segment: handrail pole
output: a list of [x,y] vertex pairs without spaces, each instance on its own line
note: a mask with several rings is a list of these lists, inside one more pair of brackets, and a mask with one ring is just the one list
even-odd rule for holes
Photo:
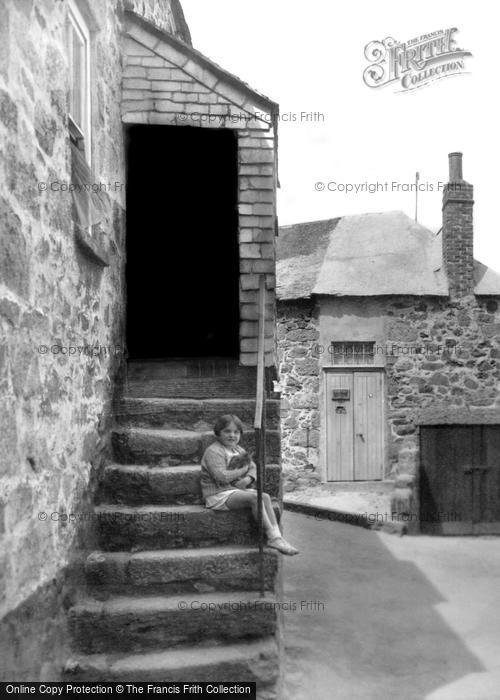
[[255,432],[255,436],[257,451],[257,500],[258,536],[259,558],[259,580],[260,598],[264,597],[265,593],[264,550],[263,514],[263,507],[262,496],[263,492],[262,475],[262,471],[261,467],[262,461],[262,455],[261,430],[256,428]]
[[265,377],[265,314],[266,298],[265,275],[261,275],[259,282],[258,317],[258,342],[256,396],[256,403],[254,424],[257,468],[257,508],[258,530],[259,560],[260,597],[265,597],[264,541],[263,518],[263,495],[265,462],[266,458],[265,447],[265,425],[263,421],[265,402],[264,389]]
[[[262,438],[263,442],[262,445],[262,475],[263,489],[266,482],[266,470],[267,466],[266,451],[266,432],[267,411],[266,400],[264,400],[262,407]],[[266,395],[266,378],[264,375],[264,392]]]
[[264,420],[260,432],[260,495],[259,499],[261,504],[261,520],[259,544],[260,564],[261,597],[264,597],[265,587],[265,568],[264,553],[263,549],[264,545],[264,537],[262,515],[263,502],[262,502],[265,483],[266,451],[266,428]]
[[254,428],[260,428],[262,424],[262,417],[264,398],[264,391],[265,371],[264,367],[265,363],[265,307],[266,299],[265,276],[261,274],[259,285],[258,323],[258,334],[257,373],[256,400]]

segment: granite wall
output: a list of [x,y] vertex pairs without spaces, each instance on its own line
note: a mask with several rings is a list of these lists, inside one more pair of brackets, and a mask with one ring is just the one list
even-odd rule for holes
[[387,332],[388,348],[394,347],[394,353],[386,356],[388,406],[388,420],[391,432],[389,451],[388,473],[409,473],[418,476],[419,456],[419,425],[432,422],[457,423],[500,422],[500,305],[498,299],[469,296],[452,301],[445,299],[401,299],[392,301],[387,307]]
[[[125,177],[123,131],[120,108],[122,62],[121,45],[123,2],[76,2],[91,29],[92,165],[105,207],[104,216],[85,244],[73,219],[72,200],[68,189],[71,173],[67,94],[69,82],[66,40],[68,3],[55,0],[1,0],[0,5],[0,527],[0,575],[1,679],[35,680],[54,676],[64,654],[64,608],[73,591],[72,572],[81,554],[93,546],[93,529],[90,514],[95,482],[106,454],[113,385],[123,357],[124,327],[124,219]],[[177,14],[167,1],[152,0],[127,4],[170,27]],[[181,18],[177,15],[177,33],[183,34]]]
[[319,327],[318,308],[314,302],[304,301],[300,302],[278,302],[277,329],[279,368],[279,379],[281,390],[281,416],[282,462],[285,492],[318,484],[321,480],[319,465],[319,447],[320,427],[319,400],[320,364],[317,349],[319,338]]
[[387,430],[387,452],[385,477],[391,479],[400,473],[418,477],[419,457],[419,425],[436,423],[500,423],[500,302],[499,298],[468,295],[457,299],[422,297],[322,298],[314,302],[278,302],[278,333],[282,406],[282,436],[285,491],[313,485],[322,479],[318,449],[320,442],[319,410],[322,405],[321,368],[332,364],[328,346],[332,341],[374,341],[375,345],[374,365],[385,370]]

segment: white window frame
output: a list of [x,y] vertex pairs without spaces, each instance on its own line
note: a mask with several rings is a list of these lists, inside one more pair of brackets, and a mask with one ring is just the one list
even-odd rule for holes
[[[91,86],[90,63],[90,32],[87,24],[75,1],[76,0],[68,0],[68,19],[70,27],[78,34],[84,45],[84,59],[85,73],[81,88],[82,92],[81,98],[82,102],[82,107],[83,121],[80,128],[73,118],[69,110],[68,117],[70,133],[74,138],[83,140],[83,148],[88,164],[91,165]],[[70,82],[72,79],[72,49],[70,35],[70,31],[68,31],[68,48],[69,72]]]

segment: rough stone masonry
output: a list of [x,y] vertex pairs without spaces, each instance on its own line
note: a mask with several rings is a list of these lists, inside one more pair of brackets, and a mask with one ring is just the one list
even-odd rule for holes
[[[0,28],[0,549],[0,658],[9,680],[53,677],[65,649],[64,607],[71,592],[71,571],[84,546],[92,548],[91,498],[106,448],[113,383],[123,356],[124,292],[124,187],[109,188],[102,194],[106,207],[100,229],[93,232],[102,258],[97,263],[76,241],[70,193],[63,188],[71,179],[67,113],[68,63],[66,48],[67,3],[51,0],[41,2],[2,0]],[[92,166],[99,182],[125,183],[124,146],[120,107],[122,61],[120,47],[124,5],[122,1],[101,3],[78,2],[91,30],[92,116]],[[176,2],[147,0],[126,5],[189,43],[189,36]]]
[[384,477],[391,479],[402,473],[418,477],[419,459],[419,426],[428,423],[488,424],[500,422],[500,297],[492,294],[482,296],[475,293],[472,225],[473,187],[463,180],[461,154],[450,154],[450,181],[443,194],[442,254],[449,287],[449,296],[419,296],[403,295],[364,297],[315,297],[290,301],[280,300],[278,287],[278,334],[282,396],[282,429],[283,463],[286,475],[285,490],[290,491],[315,485],[322,480],[319,451],[321,434],[320,382],[323,366],[332,364],[333,359],[325,345],[324,352],[318,352],[321,323],[327,318],[334,329],[335,319],[352,318],[359,328],[365,329],[370,319],[376,319],[381,332],[377,342],[375,364],[385,368],[387,458]]

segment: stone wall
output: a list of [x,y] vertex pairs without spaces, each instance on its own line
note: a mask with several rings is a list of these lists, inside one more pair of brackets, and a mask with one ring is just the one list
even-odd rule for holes
[[317,484],[322,480],[319,471],[319,441],[320,433],[319,388],[320,375],[318,354],[313,351],[319,340],[319,322],[317,316],[317,308],[313,302],[279,302],[278,307],[277,330],[279,366],[279,378],[281,389],[281,412],[282,462],[285,492]]
[[385,369],[388,440],[385,476],[392,479],[399,474],[411,474],[418,478],[419,456],[419,425],[436,422],[447,423],[500,423],[500,299],[469,296],[456,300],[447,298],[383,297],[367,299],[339,298],[320,299],[318,308],[313,302],[278,302],[278,334],[283,411],[282,416],[283,463],[286,478],[285,491],[310,486],[319,481],[318,448],[320,428],[319,411],[321,396],[321,368],[332,363],[326,346],[334,340],[374,341],[376,345],[375,365]]
[[240,360],[243,365],[257,365],[258,293],[260,275],[265,274],[267,293],[266,326],[266,365],[276,366],[275,343],[275,243],[276,201],[276,152],[274,116],[277,106],[256,94],[232,76],[205,59],[202,55],[152,30],[132,13],[128,13],[124,54],[126,58],[121,109],[124,123],[180,125],[207,128],[231,128],[238,133],[238,193],[240,272]]
[[[67,114],[68,68],[65,45],[67,3],[51,0],[40,2],[2,0],[0,30],[0,538],[0,615],[2,622],[1,677],[37,680],[52,665],[58,666],[65,643],[61,604],[73,564],[83,551],[93,545],[92,520],[83,515],[91,510],[93,491],[107,447],[112,386],[122,357],[124,337],[124,215],[125,179],[123,131],[119,106],[122,62],[121,52],[122,2],[77,3],[91,27],[92,139],[92,165],[99,183],[118,183],[102,192],[106,207],[100,229],[92,232],[104,259],[97,261],[78,243],[67,184],[71,180]],[[168,3],[160,0],[140,3],[151,14],[160,18]]]
[[[396,346],[395,354],[386,356],[388,407],[388,419],[391,432],[388,473],[408,473],[417,475],[419,463],[418,425],[431,422],[500,422],[500,320],[499,299],[468,296],[458,300],[401,298],[387,305],[387,340],[389,348]],[[416,353],[417,347],[424,351]]]

